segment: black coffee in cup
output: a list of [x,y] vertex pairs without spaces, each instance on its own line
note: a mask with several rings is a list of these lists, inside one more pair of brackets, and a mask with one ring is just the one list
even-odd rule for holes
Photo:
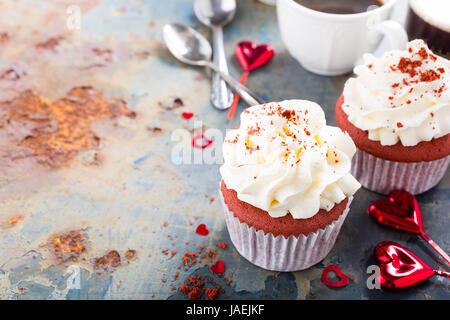
[[428,45],[432,51],[447,58],[450,58],[450,0],[410,0],[410,6],[407,19],[406,27],[410,40],[417,39],[423,39]]
[[364,12],[383,5],[384,4],[382,0],[293,0],[303,6],[308,8],[314,10],[327,13],[340,14],[352,14]]

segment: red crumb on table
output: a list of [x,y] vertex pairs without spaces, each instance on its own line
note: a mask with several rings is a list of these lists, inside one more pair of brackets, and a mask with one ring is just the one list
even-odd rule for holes
[[193,300],[194,299],[199,299],[200,297],[201,292],[200,288],[196,287],[194,287],[189,293],[189,299]]
[[[187,282],[182,284],[179,288],[179,291],[186,295],[191,299],[201,299],[205,295],[211,300],[215,299],[219,296],[220,292],[224,292],[224,290],[221,290],[221,286],[214,283],[212,278],[209,277],[205,279],[205,277],[198,275],[188,276]],[[213,283],[213,287],[214,288],[207,288],[205,285],[205,280],[209,283]]]
[[207,253],[210,258],[215,258],[216,254],[214,250],[209,249]]
[[216,245],[219,247],[223,249],[227,249],[227,243],[223,242],[220,242]]
[[[171,276],[169,275],[162,279],[161,282],[168,285],[172,291],[178,290],[190,299],[212,300],[217,299],[220,295],[225,294],[225,290],[219,285],[215,282],[214,277],[207,276],[193,275],[188,276],[186,280],[182,283],[177,283],[183,270],[188,272],[193,267],[199,265],[203,265],[203,261],[210,265],[210,272],[220,275],[218,276],[223,279],[224,283],[222,287],[231,285],[232,280],[223,276],[225,269],[225,263],[219,259],[213,265],[210,261],[214,261],[216,256],[216,249],[207,248],[206,245],[200,244],[197,248],[192,250],[183,252],[181,258],[180,265],[174,267],[175,271]],[[205,224],[200,224],[196,227],[195,232],[200,235],[208,235],[209,231]],[[163,254],[171,258],[180,252],[167,248],[160,250]],[[217,247],[225,250],[229,246],[224,242],[217,242]],[[179,236],[166,235],[170,241]],[[206,195],[212,202],[216,198]],[[190,241],[185,241],[185,245],[190,245]],[[198,221],[198,215],[193,218]],[[162,224],[167,227],[167,221]],[[223,295],[222,298],[227,298],[227,296]],[[192,225],[193,222],[188,223]]]
[[209,298],[210,300],[214,300],[219,294],[219,292],[220,286],[212,289],[208,288],[205,289],[205,293]]
[[196,263],[196,258],[199,256],[194,252],[185,252],[183,258],[182,256],[182,260],[183,264],[189,266],[189,267]]
[[165,221],[163,224],[164,227],[167,227],[168,225],[167,221],[166,223]]
[[211,195],[210,200],[212,203],[215,199],[215,197],[213,196],[212,197]]

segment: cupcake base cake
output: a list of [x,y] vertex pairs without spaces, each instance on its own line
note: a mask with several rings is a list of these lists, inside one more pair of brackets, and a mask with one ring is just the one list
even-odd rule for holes
[[342,225],[348,213],[352,197],[361,185],[350,173],[351,159],[357,149],[349,135],[338,128],[326,125],[325,115],[320,106],[313,102],[304,100],[287,100],[280,102],[274,102],[248,108],[242,113],[240,127],[227,131],[223,147],[224,163],[220,169],[222,178],[219,192],[221,196],[228,230],[232,241],[238,252],[252,263],[262,268],[275,271],[294,271],[308,268],[324,259],[333,247]]
[[411,147],[405,147],[400,142],[390,146],[382,146],[379,141],[373,141],[368,138],[368,132],[358,128],[349,121],[347,115],[342,109],[345,97],[341,95],[336,105],[335,113],[337,122],[340,128],[347,132],[353,140],[358,148],[352,160],[351,173],[365,188],[386,195],[395,190],[402,189],[414,194],[419,194],[429,190],[438,184],[445,174],[450,163],[450,134],[428,141],[423,141]]
[[329,211],[321,209],[317,214],[308,219],[296,220],[290,214],[279,218],[271,218],[267,212],[238,199],[235,191],[227,188],[222,180],[219,193],[224,210],[227,227],[233,244],[241,255],[252,263],[264,269],[275,271],[296,271],[306,269],[318,263],[326,257],[333,247],[343,223],[349,211],[349,207],[353,197],[346,198]]
[[394,50],[384,53],[380,58],[369,54],[364,55],[364,64],[356,66],[354,70],[356,77],[349,78],[345,84],[343,93],[337,102],[335,112],[338,125],[341,129],[349,133],[358,150],[352,160],[351,172],[362,185],[370,190],[385,194],[398,189],[403,189],[413,194],[420,194],[434,187],[443,178],[450,162],[450,61],[435,55],[422,40],[414,40],[408,43],[405,50]]

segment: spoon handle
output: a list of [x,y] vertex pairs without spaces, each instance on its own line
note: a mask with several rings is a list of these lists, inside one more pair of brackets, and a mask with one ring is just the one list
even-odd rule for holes
[[223,73],[215,64],[211,62],[206,62],[206,66],[210,68],[222,77],[223,80],[230,86],[232,90],[239,94],[242,99],[250,106],[263,104],[266,102],[260,98],[249,89],[245,86],[241,84],[236,80],[232,77],[227,74]]
[[[211,99],[212,103],[216,108],[221,109],[226,109],[230,107],[232,102],[233,96],[232,92],[230,91],[225,82],[217,73],[213,73],[212,78]],[[213,61],[215,64],[223,73],[228,74],[228,70],[223,40],[223,34],[222,27],[216,26],[212,26],[213,38]]]

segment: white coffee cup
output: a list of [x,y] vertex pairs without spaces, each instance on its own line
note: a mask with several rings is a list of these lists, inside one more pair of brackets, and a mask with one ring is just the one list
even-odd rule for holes
[[397,0],[385,0],[383,5],[372,10],[354,14],[331,14],[310,9],[301,5],[293,0],[277,0],[277,9],[278,23],[282,40],[290,54],[305,68],[312,72],[323,75],[338,75],[351,72],[364,53],[373,52],[381,41],[383,34],[387,38],[390,49],[405,49],[408,40],[406,31],[398,22],[388,19]]

